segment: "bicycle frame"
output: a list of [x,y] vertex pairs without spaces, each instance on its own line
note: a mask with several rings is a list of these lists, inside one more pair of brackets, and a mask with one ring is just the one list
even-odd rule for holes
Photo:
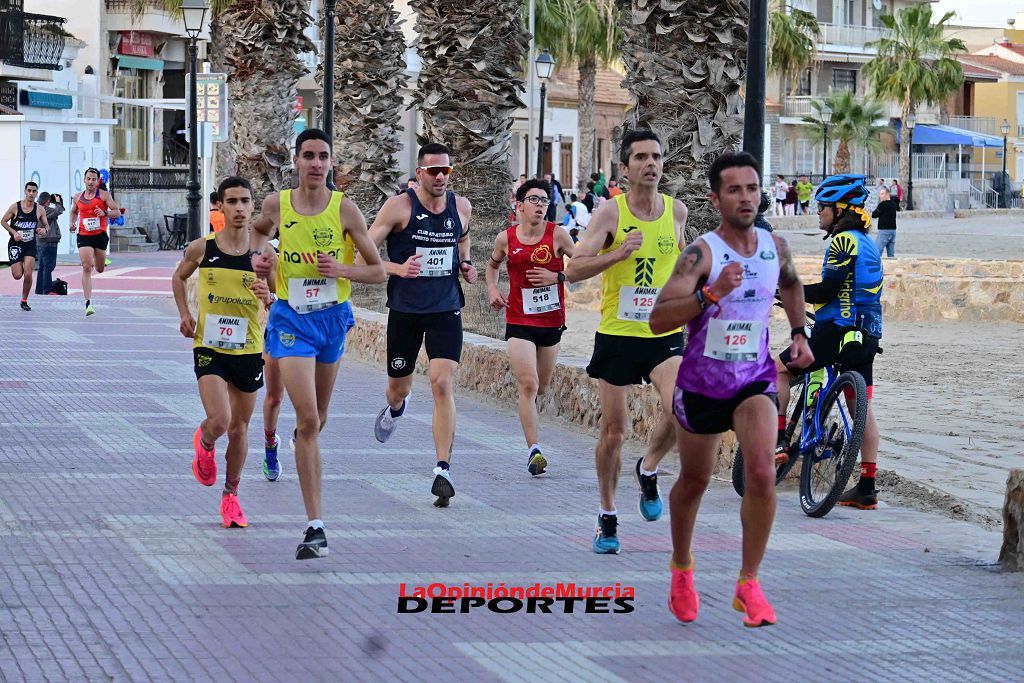
[[[808,456],[813,448],[819,445],[824,438],[821,426],[824,417],[821,413],[824,402],[823,399],[834,384],[839,374],[836,365],[825,366],[826,376],[826,381],[822,384],[815,402],[813,414],[808,414],[807,403],[810,379],[810,373],[806,374],[801,378],[802,386],[799,403],[796,408],[799,412],[799,419],[803,421],[800,440],[797,450],[797,455]],[[843,428],[848,440],[852,432],[852,420],[849,415],[849,410],[844,400],[837,400],[843,424]],[[795,425],[795,420],[791,420]]]

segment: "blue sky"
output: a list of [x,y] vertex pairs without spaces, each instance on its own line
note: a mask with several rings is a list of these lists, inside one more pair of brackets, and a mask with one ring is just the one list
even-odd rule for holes
[[[986,26],[1004,26],[1007,18],[1015,17],[1018,12],[1024,12],[1024,2],[1007,0],[989,0],[982,2],[975,0],[940,0],[935,6],[935,12],[939,14],[949,11],[957,12],[957,20],[953,23],[962,24],[970,24]],[[1018,25],[1017,28],[1024,28],[1024,25]]]

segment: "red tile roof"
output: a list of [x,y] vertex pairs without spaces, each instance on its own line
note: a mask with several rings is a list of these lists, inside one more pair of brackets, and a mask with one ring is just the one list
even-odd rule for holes
[[1016,62],[1004,59],[1000,57],[988,55],[975,55],[960,56],[960,60],[963,64],[978,67],[992,71],[1013,76],[1024,76],[1024,63]]
[[[598,68],[595,83],[595,103],[617,105],[625,108],[632,104],[630,93],[622,84],[624,76],[614,70]],[[559,69],[553,76],[549,85],[549,99],[576,103],[578,96],[579,71],[575,66],[567,66]]]

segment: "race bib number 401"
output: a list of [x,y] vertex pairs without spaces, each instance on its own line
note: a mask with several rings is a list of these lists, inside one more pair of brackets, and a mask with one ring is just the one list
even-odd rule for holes
[[641,287],[620,287],[618,310],[618,319],[637,322],[649,322],[651,313],[661,288]]
[[416,247],[416,254],[421,256],[420,262],[421,266],[420,277],[437,277],[450,276],[452,272],[454,247]]
[[705,343],[704,356],[723,361],[736,362],[758,361],[761,341],[764,329],[764,323],[760,321],[723,320],[713,318],[709,321]]
[[549,286],[530,288],[522,288],[523,309],[525,314],[540,314],[560,309],[560,299],[557,285],[547,285]]
[[245,348],[247,339],[247,331],[248,321],[242,318],[209,314],[205,318],[203,341],[203,345],[207,347],[234,350],[240,350]]
[[288,286],[289,306],[298,313],[303,314],[327,308],[338,303],[338,295],[337,280],[333,278],[328,279],[322,278],[289,278]]

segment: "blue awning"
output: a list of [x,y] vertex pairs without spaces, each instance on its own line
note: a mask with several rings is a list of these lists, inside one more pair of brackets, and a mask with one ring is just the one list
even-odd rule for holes
[[160,59],[120,55],[116,55],[119,69],[135,69],[161,71],[164,69],[164,62]]
[[[914,127],[912,141],[914,145],[948,146],[987,147],[1003,148],[1003,139],[995,136],[977,133],[969,130],[943,125],[920,124]],[[897,122],[897,142],[900,142],[901,134],[900,122]]]
[[20,95],[20,103],[25,106],[29,106],[54,109],[69,109],[73,108],[73,96],[56,93],[32,91],[21,90]]

